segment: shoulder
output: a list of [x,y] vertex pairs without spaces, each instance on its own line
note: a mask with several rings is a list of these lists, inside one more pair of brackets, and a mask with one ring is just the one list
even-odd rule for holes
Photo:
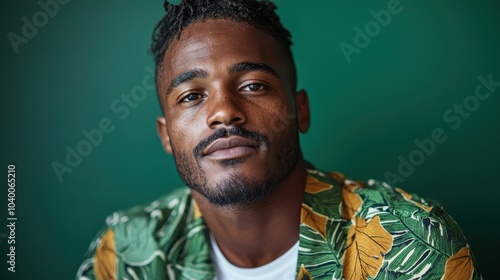
[[343,185],[343,197],[351,200],[349,205],[356,213],[359,216],[369,217],[374,215],[374,211],[379,214],[386,213],[391,213],[398,216],[429,216],[432,210],[443,210],[442,206],[435,200],[424,198],[416,194],[411,194],[400,188],[393,187],[384,182],[380,182],[375,180],[359,181],[349,179],[345,179]]
[[362,181],[352,179],[341,173],[336,171],[325,172],[312,167],[307,169],[308,173],[306,184],[304,201],[306,205],[320,210],[321,214],[335,217],[340,216],[346,220],[351,220],[355,215],[365,217],[373,216],[374,211],[381,213],[385,212],[399,215],[408,216],[418,213],[424,215],[428,215],[433,208],[442,209],[441,205],[433,199],[425,199],[415,194],[411,194],[399,188],[394,188],[383,182],[379,182],[374,180]]
[[180,222],[178,218],[182,217],[186,218],[191,206],[191,196],[189,190],[186,188],[181,188],[174,191],[168,195],[159,198],[149,203],[143,205],[135,206],[129,209],[115,212],[110,215],[106,218],[106,225],[116,231],[135,229],[145,231],[156,232],[156,229],[163,226],[176,226],[175,221]]
[[[476,262],[469,248],[469,244],[456,222],[444,209],[440,204],[433,200],[423,198],[415,194],[411,194],[399,188],[394,188],[383,182],[371,180],[365,183],[346,180],[343,189],[344,205],[342,209],[346,209],[352,224],[348,232],[346,246],[346,273],[355,273],[357,266],[365,266],[367,275],[384,279],[408,275],[426,278],[461,279],[477,279],[479,275]],[[364,259],[365,263],[353,265],[358,258]]]
[[[114,212],[106,218],[106,224],[93,240],[87,253],[87,258],[79,269],[77,279],[85,277],[92,279],[115,279],[121,273],[134,274],[133,270],[139,267],[148,267],[153,268],[164,267],[166,248],[171,247],[174,242],[180,238],[184,229],[194,216],[190,192],[186,187],[174,191],[170,194],[144,205],[133,207],[127,210]],[[154,275],[163,274],[165,271],[156,271]]]
[[[343,248],[343,273],[345,278],[362,278],[389,279],[410,276],[425,278],[462,279],[479,279],[480,275],[477,264],[466,239],[456,222],[444,209],[440,203],[375,180],[361,181],[351,179],[338,172],[324,172],[313,169],[308,174],[321,182],[333,186],[326,191],[318,192],[314,195],[331,199],[341,196],[336,205],[331,203],[328,208],[337,209],[343,222],[345,244]],[[327,200],[320,198],[312,201],[314,209],[321,209],[320,203]]]
[[141,206],[136,206],[124,211],[119,211],[112,214],[106,218],[106,224],[108,228],[108,232],[113,231],[116,251],[119,252],[121,260],[127,263],[136,265],[149,262],[151,258],[158,256],[163,257],[158,249],[168,247],[176,239],[186,226],[192,219],[193,213],[190,191],[186,188],[176,190],[168,195]]

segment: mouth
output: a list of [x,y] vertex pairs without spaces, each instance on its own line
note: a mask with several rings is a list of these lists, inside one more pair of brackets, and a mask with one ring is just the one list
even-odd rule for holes
[[247,156],[258,148],[259,144],[249,139],[238,136],[232,136],[225,138],[221,138],[215,141],[206,148],[202,153],[203,156],[215,159],[223,160],[224,159],[232,159]]

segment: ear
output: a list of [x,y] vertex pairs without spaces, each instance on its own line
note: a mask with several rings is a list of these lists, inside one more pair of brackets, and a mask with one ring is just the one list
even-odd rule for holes
[[309,130],[311,117],[310,114],[310,110],[308,96],[306,91],[302,89],[303,90],[301,90],[295,94],[295,102],[296,106],[297,118],[298,127],[300,132],[305,133]]
[[166,120],[165,117],[158,117],[156,122],[158,135],[159,135],[163,147],[167,153],[172,154],[172,149],[169,136],[168,131],[166,124]]

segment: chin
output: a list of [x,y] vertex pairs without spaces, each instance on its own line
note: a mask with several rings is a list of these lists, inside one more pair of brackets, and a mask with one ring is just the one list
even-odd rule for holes
[[229,206],[249,204],[260,200],[266,197],[273,189],[275,185],[271,180],[253,178],[240,173],[231,173],[208,184],[199,192],[207,198],[210,203],[220,206]]

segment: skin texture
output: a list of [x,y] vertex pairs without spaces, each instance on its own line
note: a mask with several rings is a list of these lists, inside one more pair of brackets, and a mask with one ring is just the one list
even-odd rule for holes
[[[174,156],[179,173],[191,190],[209,229],[214,235],[221,250],[229,261],[240,267],[257,267],[271,262],[289,249],[299,238],[300,209],[305,185],[306,171],[299,144],[298,132],[306,133],[311,119],[306,91],[295,92],[290,59],[276,40],[266,33],[247,24],[218,19],[194,23],[183,30],[179,40],[173,40],[167,51],[158,77],[158,88],[165,115],[157,120],[158,131],[165,150]],[[218,146],[226,149],[213,149]]]

